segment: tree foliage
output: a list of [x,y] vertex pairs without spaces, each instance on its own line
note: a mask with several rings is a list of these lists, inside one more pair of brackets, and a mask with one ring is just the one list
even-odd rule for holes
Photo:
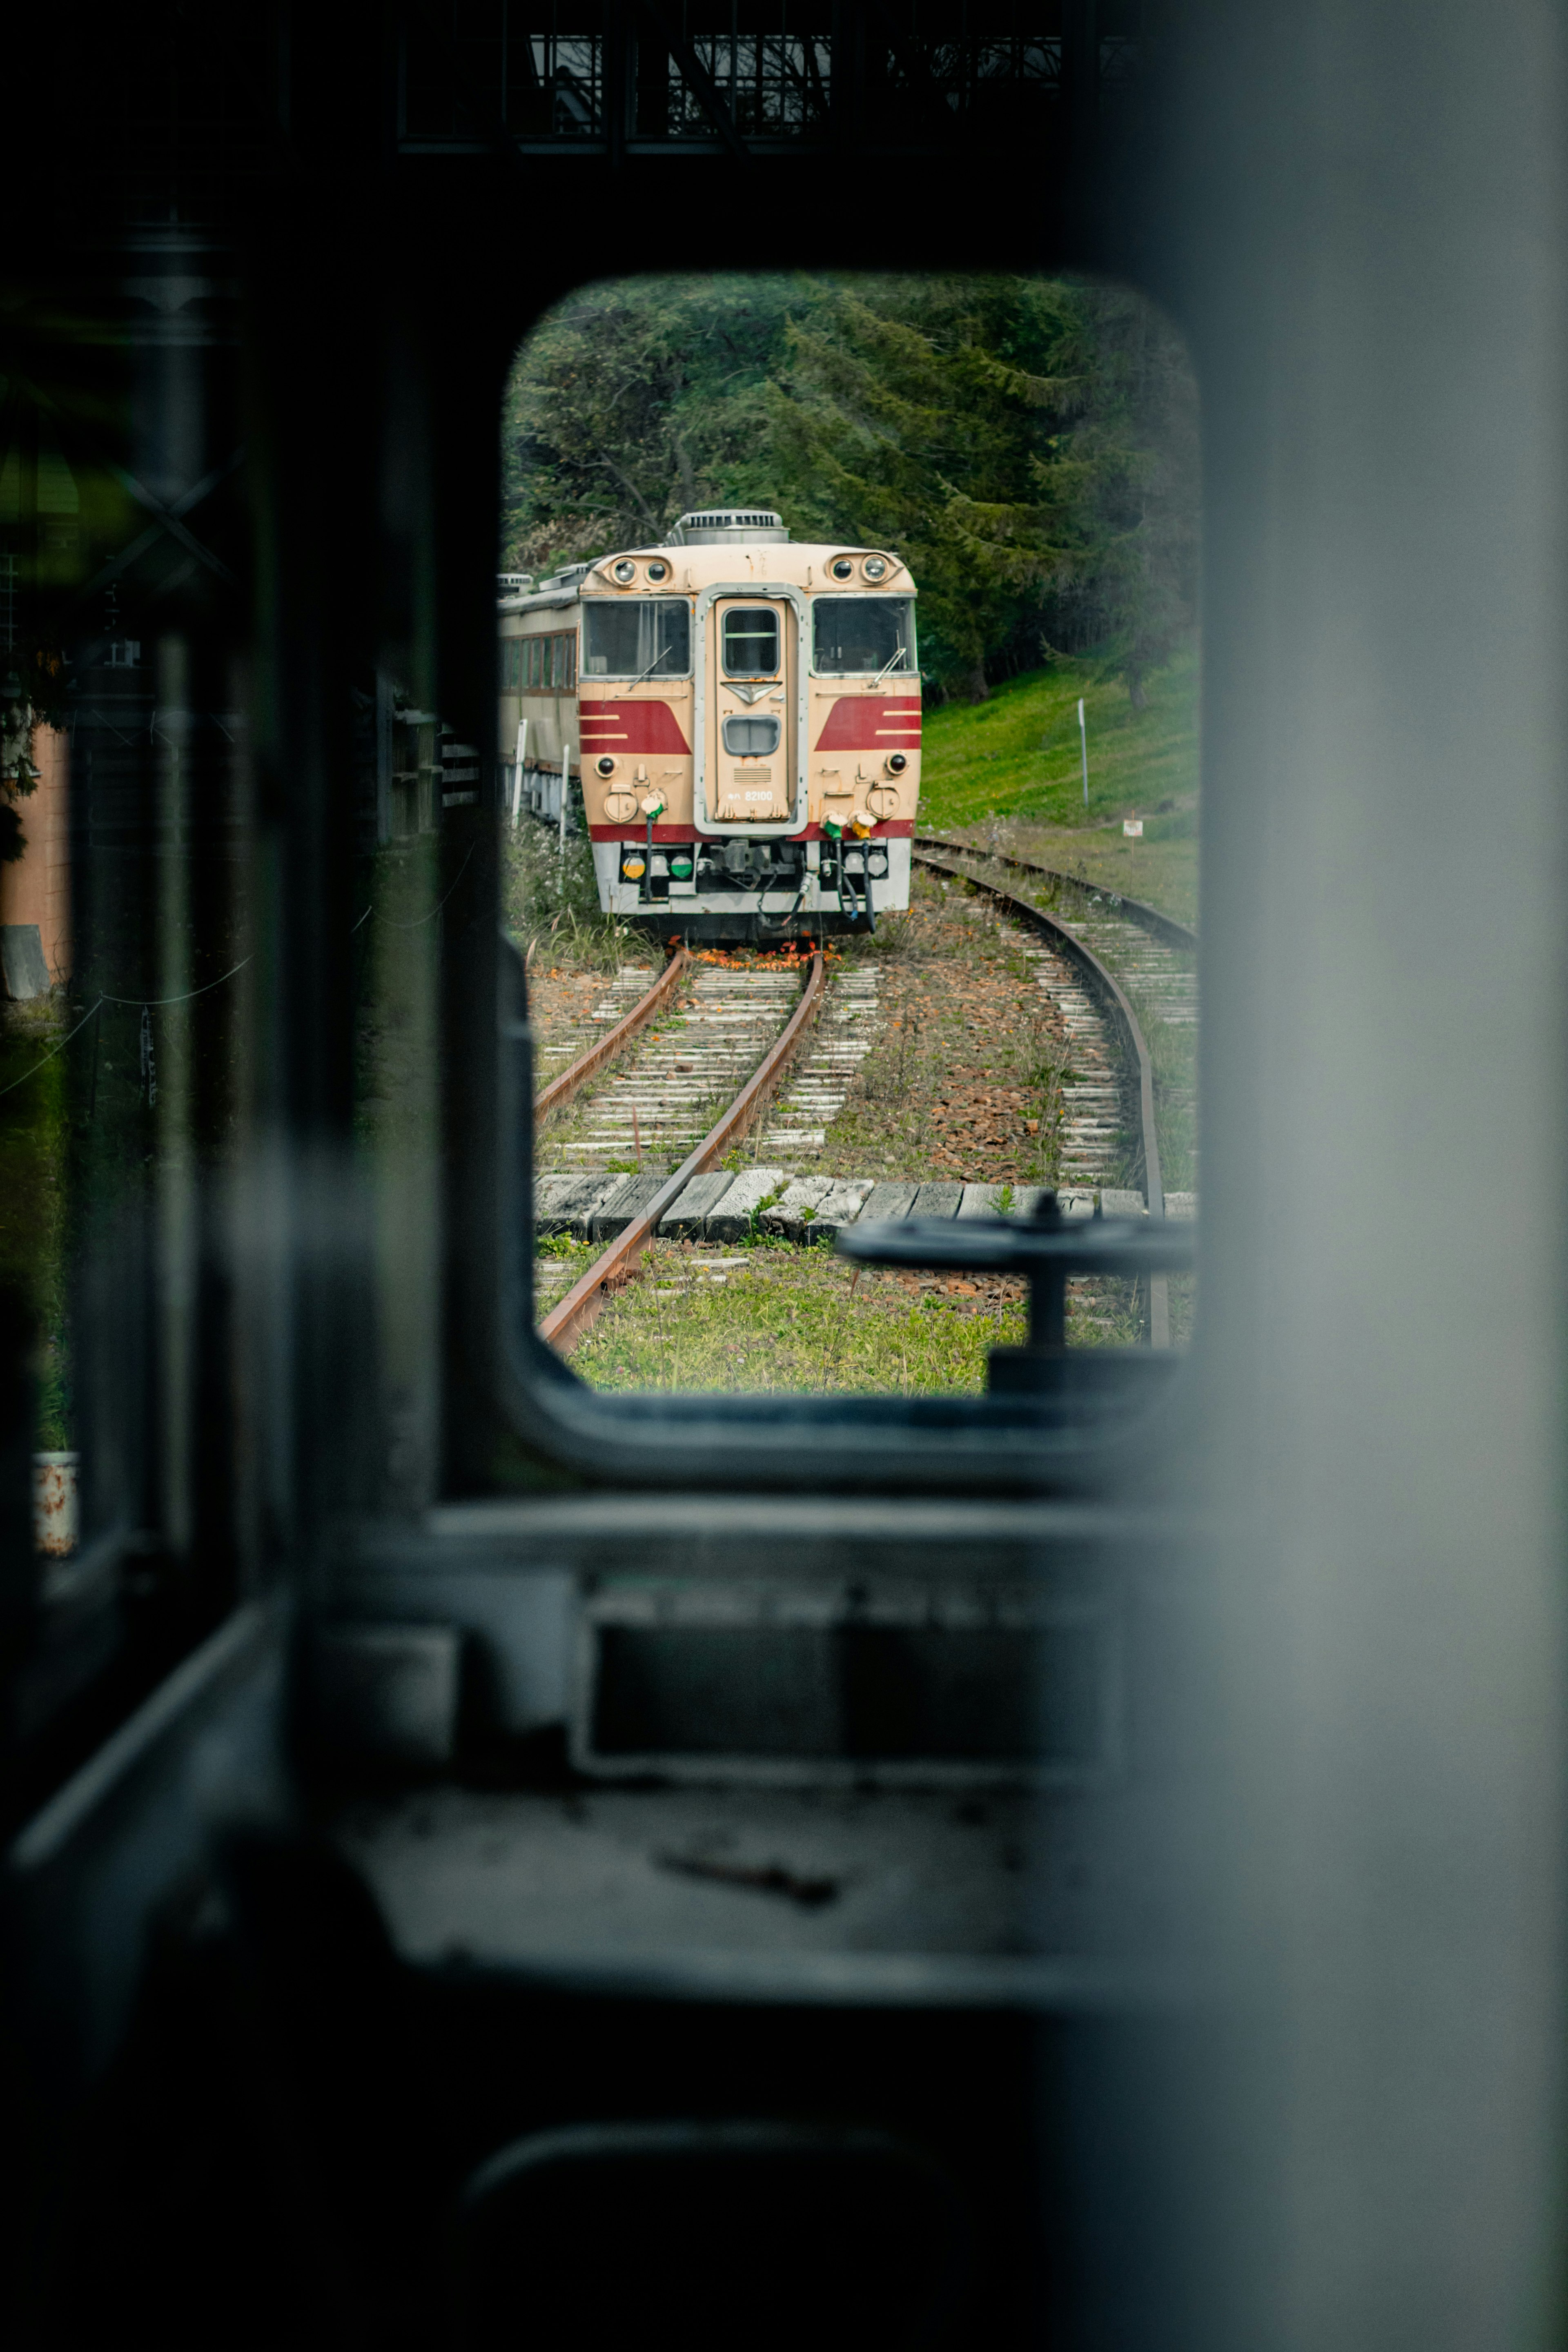
[[683,509],[716,501],[776,505],[798,538],[889,546],[908,561],[921,589],[921,670],[941,688],[984,696],[987,679],[1066,651],[1092,652],[1142,699],[1143,677],[1167,659],[1193,621],[1196,558],[1197,402],[1181,341],[1139,296],[1070,281],[1000,277],[648,279],[590,288],[556,311],[524,345],[509,391],[506,436],[509,564],[533,568],[660,539]]

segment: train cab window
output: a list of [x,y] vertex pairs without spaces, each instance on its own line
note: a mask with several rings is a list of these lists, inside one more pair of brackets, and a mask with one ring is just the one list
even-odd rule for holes
[[722,656],[724,672],[727,677],[772,677],[777,674],[780,661],[780,621],[773,606],[746,606],[726,612],[723,617]]
[[814,608],[813,667],[818,675],[888,674],[907,678],[915,675],[914,610],[909,599],[874,596],[827,596],[817,599]]
[[[627,1478],[662,1476],[700,1422],[719,1477],[730,1445],[789,1450],[813,1478],[877,1438],[917,1482],[1115,1421],[1166,1392],[1194,1325],[1197,395],[1181,338],[1126,289],[1023,278],[830,281],[637,280],[568,299],[522,344],[507,393],[502,579],[541,577],[539,626],[582,632],[581,690],[526,729],[503,707],[501,857],[506,925],[525,963],[532,1068],[531,1334],[539,1412],[578,1426],[583,1458]],[[577,460],[620,436],[585,507]],[[927,418],[895,449],[875,418]]]
[[685,677],[690,669],[690,615],[689,604],[682,599],[661,598],[584,606],[584,676],[632,679]]

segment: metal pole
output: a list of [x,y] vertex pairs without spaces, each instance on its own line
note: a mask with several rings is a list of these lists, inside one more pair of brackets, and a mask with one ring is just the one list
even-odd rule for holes
[[514,830],[519,825],[528,724],[527,720],[521,720],[517,731],[511,809],[511,825]]
[[1083,798],[1086,812],[1089,806],[1089,777],[1087,755],[1087,736],[1084,698],[1079,697],[1078,703],[1078,711],[1080,731],[1080,742],[1082,761]]
[[569,785],[570,743],[563,742],[558,839],[559,856],[563,862],[566,833],[567,799]]

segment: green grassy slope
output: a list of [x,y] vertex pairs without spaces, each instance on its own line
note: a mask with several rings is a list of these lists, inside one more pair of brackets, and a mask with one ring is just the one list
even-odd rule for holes
[[[983,705],[950,704],[925,715],[920,822],[923,827],[986,842],[1161,905],[1184,920],[1195,919],[1197,902],[1197,657],[1190,651],[1148,681],[1146,708],[1132,709],[1124,682],[1100,680],[1091,665],[1066,660],[1005,682]],[[1084,807],[1077,707],[1079,695],[1085,699],[1089,745],[1089,808]],[[1144,818],[1143,840],[1126,842],[1120,823],[1128,814]]]

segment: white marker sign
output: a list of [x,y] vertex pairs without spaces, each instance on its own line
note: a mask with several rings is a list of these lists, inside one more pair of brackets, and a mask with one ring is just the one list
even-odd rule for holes
[[1143,829],[1143,820],[1127,817],[1123,822],[1123,833],[1125,837],[1135,839],[1142,837]]

